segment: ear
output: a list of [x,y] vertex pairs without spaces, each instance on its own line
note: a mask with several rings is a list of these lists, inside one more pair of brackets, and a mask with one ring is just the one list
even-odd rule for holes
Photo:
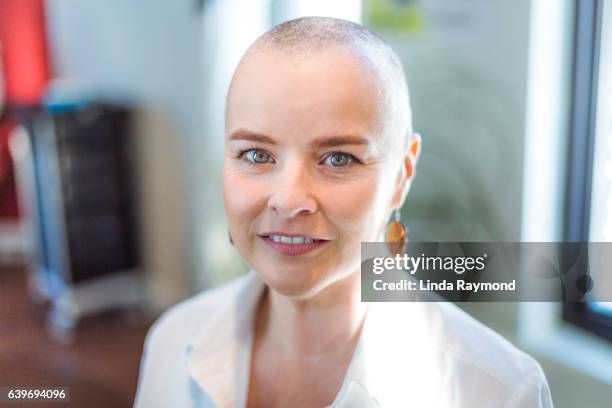
[[420,134],[414,133],[403,159],[403,165],[399,176],[396,190],[392,202],[392,208],[400,208],[403,204],[409,190],[416,171],[416,166],[420,156],[422,143]]

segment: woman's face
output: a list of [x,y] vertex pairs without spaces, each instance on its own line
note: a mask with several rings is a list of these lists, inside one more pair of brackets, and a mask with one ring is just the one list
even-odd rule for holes
[[336,51],[321,51],[307,58],[292,58],[275,51],[265,51],[248,57],[242,61],[234,78],[228,98],[226,125],[226,143],[223,176],[223,193],[231,237],[239,253],[270,287],[285,295],[300,298],[311,297],[327,286],[359,270],[361,241],[378,241],[392,207],[398,205],[400,171],[403,155],[392,141],[386,140],[381,131],[378,84],[375,75],[350,56]]

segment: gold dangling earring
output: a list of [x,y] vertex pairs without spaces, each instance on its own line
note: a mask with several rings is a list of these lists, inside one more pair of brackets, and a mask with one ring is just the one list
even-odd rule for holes
[[388,224],[386,232],[386,239],[389,249],[392,254],[400,254],[404,252],[405,245],[408,241],[408,231],[406,227],[401,222],[401,215],[399,209],[396,208],[394,211],[394,216],[395,220]]

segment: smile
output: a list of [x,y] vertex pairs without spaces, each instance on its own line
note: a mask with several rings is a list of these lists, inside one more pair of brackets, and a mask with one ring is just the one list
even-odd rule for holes
[[306,236],[294,236],[292,237],[280,235],[270,235],[269,238],[275,242],[279,243],[290,244],[298,244],[311,243],[321,241],[315,238],[310,237]]
[[270,234],[266,235],[259,235],[275,252],[285,255],[302,255],[318,249],[330,241],[325,240],[303,235],[292,235],[292,236],[277,234]]

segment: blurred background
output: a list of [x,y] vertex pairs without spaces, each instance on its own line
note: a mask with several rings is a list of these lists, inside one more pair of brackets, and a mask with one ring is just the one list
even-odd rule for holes
[[[401,215],[414,241],[612,241],[612,3],[607,0],[255,0],[0,0],[0,386],[69,386],[73,406],[132,406],[144,336],[153,320],[166,308],[192,295],[246,272],[246,268],[228,241],[220,187],[223,146],[224,98],[231,75],[242,53],[255,38],[280,22],[306,15],[334,16],[362,23],[386,39],[403,59],[410,89],[415,129],[423,135],[424,146],[418,173]],[[464,303],[461,307],[535,357],[545,369],[556,407],[610,407],[612,396],[612,308],[609,293],[577,306],[545,303]],[[602,269],[598,277],[612,282],[612,270]]]

